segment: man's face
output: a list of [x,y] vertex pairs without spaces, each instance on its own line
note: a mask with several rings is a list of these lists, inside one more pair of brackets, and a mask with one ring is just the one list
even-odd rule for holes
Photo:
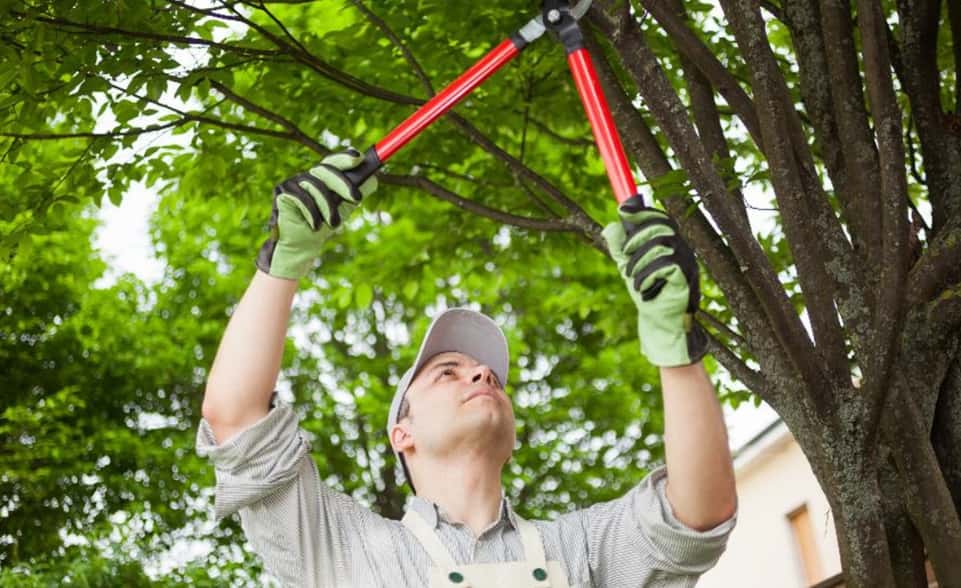
[[515,422],[511,401],[491,369],[465,354],[457,352],[444,352],[432,357],[414,378],[405,397],[410,406],[409,418],[404,418],[398,426],[406,427],[414,447],[414,455],[430,455],[441,457],[469,452],[480,452],[504,463],[509,459],[515,443]]

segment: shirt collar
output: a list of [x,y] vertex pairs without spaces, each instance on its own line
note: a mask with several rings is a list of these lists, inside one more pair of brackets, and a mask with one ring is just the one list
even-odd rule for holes
[[[442,507],[424,498],[415,495],[409,500],[406,511],[414,511],[424,519],[432,529],[436,529],[441,521],[451,525],[449,517]],[[517,523],[516,516],[503,489],[502,490],[499,520],[490,526],[492,527],[505,521],[509,523],[513,528],[517,529]]]

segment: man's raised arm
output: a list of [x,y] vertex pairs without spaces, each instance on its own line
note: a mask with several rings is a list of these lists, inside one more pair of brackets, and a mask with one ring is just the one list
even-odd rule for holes
[[666,492],[677,519],[693,529],[704,531],[715,527],[734,516],[737,502],[733,467],[723,415],[713,386],[701,363],[678,367],[664,367],[660,368],[664,407],[664,442],[668,475]]
[[619,207],[619,221],[609,224],[603,234],[638,310],[638,327],[642,353],[660,369],[665,415],[665,450],[668,475],[666,493],[676,518],[689,527],[702,531],[710,529],[731,518],[736,510],[736,494],[732,460],[722,413],[714,388],[703,368],[701,359],[706,352],[707,337],[693,318],[699,306],[699,269],[693,252],[678,234],[676,224],[662,211],[645,207],[639,197],[631,197]]
[[266,415],[280,368],[286,331],[292,303],[297,287],[297,281],[273,277],[258,270],[234,312],[225,331],[208,378],[202,409],[203,417],[210,423],[219,444]]
[[299,278],[305,275],[327,239],[364,197],[376,189],[376,178],[371,178],[359,187],[354,187],[342,172],[357,166],[364,159],[357,152],[329,155],[318,165],[281,183],[274,189],[273,208],[269,223],[270,235],[261,248],[256,261],[258,270],[228,324],[209,375],[201,412],[220,443],[264,417],[269,412],[269,403],[280,368],[288,320]]

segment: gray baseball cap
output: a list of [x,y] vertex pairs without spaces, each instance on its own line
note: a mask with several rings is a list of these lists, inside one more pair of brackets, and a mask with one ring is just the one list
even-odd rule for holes
[[[479,362],[488,366],[497,377],[502,387],[506,387],[509,365],[508,345],[505,335],[493,319],[481,313],[465,308],[452,308],[442,312],[435,317],[425,335],[413,364],[406,372],[397,385],[388,416],[387,429],[388,438],[393,427],[397,422],[399,411],[411,382],[425,364],[435,355],[445,352],[459,352],[470,356]],[[408,482],[413,489],[413,484],[403,456],[395,451]]]

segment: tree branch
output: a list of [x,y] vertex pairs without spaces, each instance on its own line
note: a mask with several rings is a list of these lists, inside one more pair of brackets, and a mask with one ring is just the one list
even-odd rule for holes
[[358,93],[389,102],[408,105],[421,105],[423,101],[409,96],[371,85],[332,66],[311,53],[303,51],[273,34],[258,24],[243,18],[245,24],[256,30],[274,43],[280,49],[260,49],[216,42],[205,39],[144,31],[129,30],[90,24],[79,23],[57,18],[38,17],[39,21],[68,28],[59,30],[66,33],[79,35],[90,34],[111,36],[115,35],[170,43],[211,47],[234,53],[275,57],[279,55],[287,55],[324,77]]
[[827,61],[826,50],[821,33],[821,14],[816,0],[784,0],[784,22],[791,32],[799,66],[801,96],[811,120],[817,146],[838,198],[854,244],[855,252],[865,253],[861,222],[857,211],[854,207],[859,201],[856,194],[852,194],[852,181],[845,166],[845,151],[838,135],[838,128],[834,116],[832,98],[835,80],[832,79]]
[[[690,105],[699,136],[712,158],[723,170],[733,172],[733,164],[729,166],[725,163],[733,161],[723,129],[710,83],[687,57],[681,55],[682,72],[690,98]],[[734,201],[730,204],[733,210],[743,215],[743,222],[749,223],[745,200],[740,188],[732,177],[728,181]],[[672,0],[668,3],[658,0],[657,5],[662,6],[665,12],[672,13],[681,21],[685,18],[683,6],[679,0]],[[740,206],[734,205],[740,202]]]
[[[422,161],[413,165],[412,168],[421,168],[458,180],[465,181],[480,187],[502,189],[508,189],[516,186],[512,183],[485,183],[480,181],[475,177],[462,173],[454,172],[447,167],[427,162]],[[414,173],[410,175],[418,175]]]
[[595,144],[591,139],[585,138],[567,137],[550,128],[547,124],[533,116],[527,116],[531,126],[542,132],[556,142],[575,147],[580,147],[593,148]]
[[961,218],[953,217],[948,223],[935,237],[908,275],[906,302],[911,306],[928,302],[940,294],[949,284],[961,281],[961,265],[958,261],[961,257]]
[[[786,83],[767,39],[765,25],[758,8],[752,0],[722,0],[721,4],[734,32],[735,38],[751,72],[756,106],[766,147],[765,153],[783,224],[797,268],[800,283],[817,347],[814,352],[835,386],[847,386],[850,380],[845,341],[834,299],[840,279],[857,280],[857,264],[849,260],[850,248],[835,216],[822,192],[816,169]],[[819,408],[826,409],[832,405],[834,394],[827,388],[811,388]],[[854,273],[837,272],[830,277],[824,262],[829,259],[853,269]]]
[[902,138],[901,113],[894,91],[888,54],[885,22],[879,5],[870,0],[858,0],[858,26],[861,34],[865,74],[878,143],[881,185],[882,259],[878,304],[875,310],[875,339],[874,352],[868,358],[865,387],[874,400],[869,406],[866,424],[871,435],[877,430],[890,386],[889,377],[895,351],[896,337],[902,320],[905,279],[907,272],[907,183],[905,175],[905,159]]
[[200,15],[204,17],[237,22],[243,22],[243,20],[237,17],[217,12],[218,8],[203,8],[191,5],[189,3],[176,0],[166,0],[167,3]]
[[958,41],[961,37],[961,7],[955,2],[948,2],[947,6],[950,30],[953,41],[952,46],[955,70],[954,69],[955,78],[954,99],[955,97],[954,113],[961,118],[961,45]]
[[[288,29],[267,7],[265,3],[261,2],[258,4],[248,3],[251,5],[262,11],[264,13],[273,21],[282,32],[288,40],[304,53],[309,53],[305,46],[298,41]],[[236,14],[240,14],[232,6],[231,9]]]
[[[935,234],[954,216],[961,213],[961,143],[948,132],[941,103],[941,77],[937,63],[937,45],[940,17],[940,3],[927,0],[898,0],[898,15],[901,26],[901,40],[900,55],[903,62],[903,86],[911,103],[911,113],[920,142],[928,191],[932,207],[933,229]],[[948,2],[949,19],[952,11],[952,2]]]
[[726,324],[721,321],[712,314],[699,308],[695,317],[703,322],[707,322],[710,326],[724,334],[728,338],[732,340],[738,347],[748,350],[750,350],[750,346],[743,336],[735,332]]
[[834,120],[838,126],[838,130],[848,184],[835,186],[846,191],[841,192],[850,229],[867,262],[869,276],[878,276],[881,262],[881,231],[880,220],[877,214],[878,198],[875,181],[880,174],[877,152],[869,123],[853,32],[853,25],[849,0],[839,0],[830,2],[822,1],[821,14],[822,35],[832,90]]
[[[188,45],[209,47],[246,55],[275,56],[280,52],[274,50],[270,50],[218,42],[202,38],[167,34],[148,31],[139,31],[71,21],[61,18],[39,16],[34,19],[45,24],[54,25],[55,29],[68,34],[84,35],[89,34],[110,36],[115,35],[148,40],[165,42],[177,45]],[[17,15],[23,17],[28,16],[23,14]]]
[[606,252],[606,247],[600,234],[602,229],[600,225],[589,216],[579,205],[568,197],[559,189],[542,176],[536,173],[518,159],[497,146],[494,142],[470,123],[463,117],[456,113],[448,113],[448,117],[476,144],[505,164],[518,179],[526,179],[543,191],[570,213],[568,217],[569,221],[577,225],[582,232],[590,238],[594,247]]
[[213,88],[237,104],[250,111],[287,129],[291,137],[310,149],[325,156],[330,150],[310,137],[291,121],[276,113],[266,109],[238,95],[225,85],[215,80],[207,78]]
[[[708,207],[733,246],[729,248],[700,209],[690,210],[688,199],[669,198],[664,204],[680,227],[682,236],[705,259],[713,277],[720,286],[743,326],[752,351],[766,371],[781,380],[798,380],[798,372],[792,365],[784,338],[790,329],[787,325],[797,317],[766,258],[751,235],[750,227],[736,211],[723,182],[710,165],[710,159],[687,120],[683,107],[644,43],[637,28],[620,29],[627,21],[596,19],[595,23],[602,34],[614,42],[615,50],[633,67],[632,74],[638,89],[644,89],[644,98],[651,108]],[[648,178],[661,177],[672,169],[656,140],[620,85],[600,51],[594,50],[601,82],[611,102],[613,116],[624,132],[624,140]]]
[[502,224],[527,229],[550,232],[577,232],[581,229],[577,225],[566,220],[535,219],[514,215],[488,207],[458,195],[450,191],[429,179],[421,176],[416,176],[389,174],[381,174],[377,177],[381,183],[386,184],[411,187],[421,189],[438,198],[453,204],[473,214],[484,217]]
[[135,136],[165,130],[183,125],[193,121],[186,117],[181,119],[161,124],[148,126],[140,129],[130,129],[107,132],[84,132],[58,133],[45,132],[29,133],[20,133],[0,131],[0,137],[4,137],[27,140],[60,140],[76,138],[114,138],[128,136]]
[[741,87],[735,78],[721,63],[713,53],[688,27],[681,16],[675,11],[670,9],[663,0],[641,0],[642,5],[651,13],[668,34],[680,53],[695,65],[731,107],[740,119],[760,150],[764,151],[760,126],[754,104],[751,99]]
[[377,28],[381,30],[384,34],[401,53],[423,85],[428,96],[433,96],[435,92],[429,77],[413,54],[387,24],[384,20],[371,11],[361,0],[350,0]]
[[772,398],[772,390],[766,381],[762,373],[752,369],[710,332],[705,330],[708,340],[708,352],[730,373],[754,393],[766,401]]
[[[143,96],[124,87],[108,81],[107,83],[113,88],[141,101],[149,103],[179,115],[189,122],[197,122],[240,132],[291,140],[300,142],[298,138],[290,130],[286,133],[270,129],[226,121],[210,117],[205,114],[198,114],[182,110],[146,96]],[[214,106],[210,106],[204,112],[210,111]],[[177,80],[176,76],[171,78]]]

